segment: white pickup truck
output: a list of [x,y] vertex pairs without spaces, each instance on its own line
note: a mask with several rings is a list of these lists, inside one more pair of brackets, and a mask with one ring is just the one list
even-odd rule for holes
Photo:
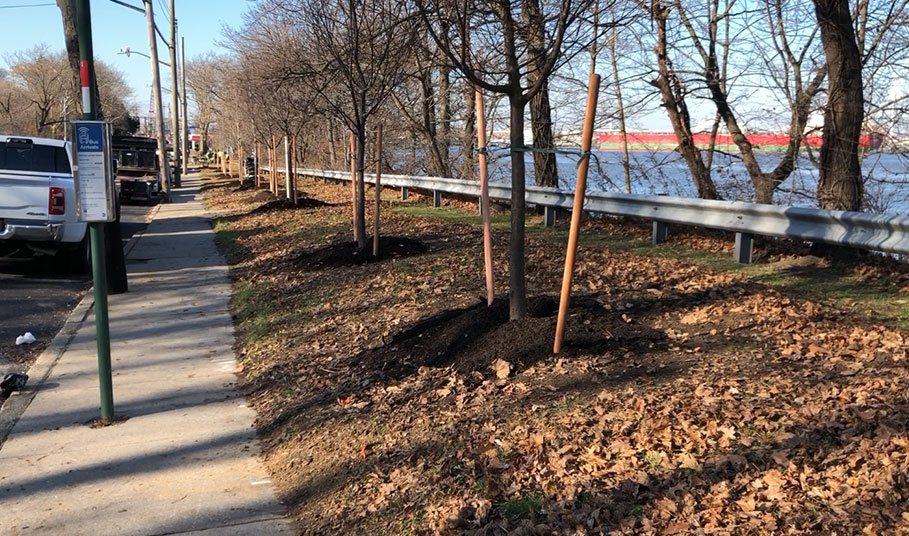
[[84,273],[88,271],[90,263],[86,223],[77,221],[71,146],[69,142],[43,138],[0,135],[0,258],[28,251],[55,255],[63,264],[62,268],[71,273]]

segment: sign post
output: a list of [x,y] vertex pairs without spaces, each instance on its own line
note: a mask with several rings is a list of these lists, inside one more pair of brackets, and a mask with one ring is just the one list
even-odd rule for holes
[[89,222],[90,233],[98,359],[102,422],[111,422],[114,415],[111,369],[105,241],[104,222],[116,221],[114,178],[110,150],[110,127],[106,123],[97,121],[97,111],[95,107],[96,83],[93,58],[90,5],[89,0],[75,0],[79,48],[83,121],[74,122],[74,132],[77,170],[74,175],[77,195],[77,215],[79,220]]
[[103,121],[73,121],[75,158],[76,164],[75,183],[77,214],[79,221],[88,222],[90,227],[91,250],[99,377],[102,421],[111,421],[114,417],[107,293],[107,279],[105,258],[104,223],[116,221],[115,188],[112,165],[110,124]]

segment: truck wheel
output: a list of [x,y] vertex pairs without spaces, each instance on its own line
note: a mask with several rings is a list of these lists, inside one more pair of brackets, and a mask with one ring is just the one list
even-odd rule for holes
[[82,241],[75,245],[75,247],[66,249],[60,252],[65,255],[65,266],[67,273],[75,275],[83,275],[91,273],[91,259],[88,232]]

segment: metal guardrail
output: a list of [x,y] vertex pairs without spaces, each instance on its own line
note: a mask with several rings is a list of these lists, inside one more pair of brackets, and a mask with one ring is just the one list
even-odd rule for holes
[[[744,263],[751,262],[754,235],[780,237],[909,255],[909,217],[893,214],[877,214],[767,205],[733,201],[715,201],[690,198],[594,192],[587,192],[584,209],[592,213],[643,218],[653,220],[653,240],[655,244],[665,240],[668,222],[736,232],[735,260]],[[442,193],[480,197],[479,182],[458,179],[382,174],[383,187],[402,187],[402,197],[406,197],[408,189],[432,192],[435,206],[440,205]],[[526,186],[527,204],[545,207],[544,220],[547,226],[555,223],[555,209],[572,209],[573,192],[552,188]],[[350,172],[314,169],[299,169],[297,175],[341,181],[350,181]],[[510,184],[489,183],[490,199],[500,201],[510,201]],[[374,184],[374,174],[366,174],[366,182]]]

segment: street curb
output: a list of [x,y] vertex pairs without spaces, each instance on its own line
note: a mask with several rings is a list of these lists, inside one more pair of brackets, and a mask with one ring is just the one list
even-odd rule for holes
[[149,225],[154,221],[162,205],[159,201],[149,213],[149,218],[145,228],[131,236],[124,247],[124,258],[128,257],[130,253],[147,230]]
[[69,315],[60,330],[28,370],[30,382],[26,390],[15,394],[5,401],[0,409],[0,449],[14,426],[44,384],[57,363],[71,344],[77,333],[89,315],[95,300],[90,288],[86,294]]
[[[14,394],[0,406],[0,450],[13,428],[44,384],[55,366],[69,347],[78,332],[88,317],[94,305],[93,286],[88,286],[85,295],[68,316],[62,327],[28,370],[29,382],[28,387],[24,391]],[[147,224],[144,229],[136,233],[129,239],[124,247],[124,254],[126,258],[148,229]],[[156,217],[161,205],[159,202],[149,214],[149,225]]]

